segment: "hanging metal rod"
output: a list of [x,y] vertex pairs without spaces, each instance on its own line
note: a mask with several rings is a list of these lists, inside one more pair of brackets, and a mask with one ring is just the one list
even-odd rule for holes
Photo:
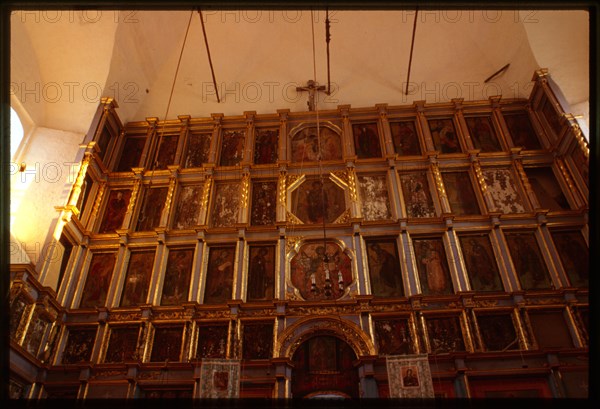
[[326,35],[326,39],[327,61],[327,75],[328,85],[326,93],[327,95],[331,95],[330,68],[330,50],[329,46],[331,37],[330,32],[330,21],[328,15],[328,8],[326,8],[326,18],[325,23]]
[[218,103],[220,103],[220,100],[214,70],[208,42],[206,33],[205,26],[201,10],[198,8],[199,17],[201,22],[207,53],[211,71],[213,83],[215,90]]
[[418,11],[418,6],[415,10],[415,16],[414,20],[412,36],[410,53],[408,69],[407,78],[406,82],[405,95],[408,95],[408,89],[410,77],[411,68],[412,62],[413,52],[415,37],[417,21]]
[[508,69],[510,65],[510,63],[508,63],[485,80],[484,83],[486,83]]

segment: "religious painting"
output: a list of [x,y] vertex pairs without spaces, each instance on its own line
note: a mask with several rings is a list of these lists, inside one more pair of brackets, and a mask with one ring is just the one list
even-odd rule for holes
[[180,361],[183,335],[183,326],[177,326],[175,327],[155,327],[150,362],[160,362],[165,361],[176,362]]
[[488,235],[460,235],[459,239],[472,291],[502,291],[503,287],[493,249]]
[[234,399],[239,397],[240,385],[240,360],[218,359],[203,359],[200,369],[200,373],[198,397],[202,399]]
[[158,188],[149,188],[145,189],[144,196],[140,211],[139,210],[135,231],[150,231],[159,226],[169,187],[160,187]]
[[252,301],[271,300],[274,296],[275,272],[275,259],[276,255],[275,251],[276,245],[250,245],[249,256],[248,281],[247,288],[247,301]]
[[180,304],[188,299],[189,288],[192,268],[194,255],[194,248],[188,249],[170,249],[168,255],[163,287],[160,305],[176,305]]
[[363,175],[358,177],[358,182],[362,203],[362,213],[364,221],[387,220],[391,218],[390,203],[388,193],[387,175]]
[[9,331],[11,339],[15,339],[21,321],[22,315],[27,305],[24,301],[22,296],[20,296],[12,303],[10,310],[10,316]]
[[570,206],[553,172],[551,167],[538,167],[534,168],[525,168],[526,175],[542,209],[548,209],[552,211],[570,210]]
[[201,201],[204,185],[202,184],[198,184],[194,185],[190,185],[182,186],[176,203],[174,220],[173,225],[173,229],[179,230],[186,229],[192,229],[199,224],[199,219],[201,207]]
[[221,152],[219,164],[221,166],[236,166],[242,161],[244,153],[245,141],[245,130],[222,130],[222,139]]
[[[585,154],[582,147],[577,144],[572,151],[571,155],[573,162],[585,184],[589,187],[589,163],[588,159]],[[568,137],[573,137],[572,135],[568,135]]]
[[403,297],[404,295],[400,263],[398,253],[396,240],[392,239],[374,239],[365,241],[366,245],[371,289],[371,293],[376,297]]
[[63,353],[62,360],[62,364],[76,364],[82,362],[90,362],[91,354],[94,344],[97,330],[94,328],[71,327],[68,331],[68,335],[66,345]]
[[336,359],[336,338],[329,336],[320,336],[311,338],[308,342],[309,348],[309,372],[314,373],[327,373],[337,370]]
[[450,353],[454,352],[465,351],[465,347],[459,317],[445,317],[427,318],[426,323],[430,347],[433,354],[444,353]]
[[49,325],[49,322],[39,316],[41,315],[36,311],[30,321],[25,338],[23,346],[32,356],[37,357],[44,334]]
[[452,118],[440,118],[438,119],[432,119],[428,120],[429,126],[435,149],[445,154],[448,153],[460,153],[461,149],[457,133]]
[[110,328],[110,334],[107,348],[104,360],[105,363],[118,363],[137,360],[137,344],[139,332],[139,327],[131,327],[115,326]]
[[[291,140],[291,150],[292,162],[296,163],[301,162],[315,162],[321,160],[325,161],[336,160],[341,160],[343,152],[341,139],[340,135],[330,128],[323,126],[319,127],[319,136],[315,126],[302,129],[293,136]],[[319,139],[320,141],[320,149],[319,146]]]
[[76,206],[80,213],[78,216],[81,221],[82,214],[85,209],[88,202],[88,199],[92,190],[93,185],[94,181],[88,172],[86,173],[81,188],[80,194],[78,198]]
[[409,218],[434,217],[436,216],[435,210],[426,172],[415,172],[411,173],[400,174],[400,178],[403,195],[407,213]]
[[416,155],[420,155],[422,154],[416,129],[414,120],[406,121],[390,122],[390,127],[392,139],[394,145],[395,153],[402,156]]
[[502,148],[499,142],[490,116],[476,116],[474,117],[467,117],[465,118],[474,147],[481,150],[481,152],[491,152],[502,151]]
[[526,150],[533,150],[542,148],[535,131],[532,125],[528,114],[525,111],[524,113],[510,114],[504,114],[504,118],[515,146],[519,147],[519,146]]
[[114,233],[116,230],[121,228],[129,202],[131,194],[131,189],[115,189],[110,191],[102,223],[99,230],[99,233]]
[[277,162],[278,156],[279,128],[256,128],[255,131],[254,158],[254,164],[273,164]]
[[120,305],[122,307],[135,306],[145,304],[147,297],[154,262],[155,250],[148,251],[132,251],[129,258],[122,297]]
[[352,281],[351,260],[337,243],[329,242],[325,246],[323,241],[306,243],[301,246],[297,254],[291,259],[291,280],[293,284],[299,291],[302,297],[306,300],[339,299]]
[[354,145],[356,154],[359,159],[376,158],[382,158],[382,152],[379,136],[377,122],[371,123],[352,124],[352,128],[354,139]]
[[217,183],[215,187],[214,199],[212,208],[211,223],[212,227],[233,227],[238,221],[238,217],[240,205],[240,185],[239,181],[234,183]]
[[512,318],[510,313],[502,313],[500,314],[493,314],[477,315],[477,322],[484,348],[487,351],[497,351],[516,350],[520,349],[518,337],[513,322]]
[[374,321],[375,335],[378,353],[380,356],[385,355],[401,355],[412,354],[414,353],[412,336],[409,327],[408,319],[378,319]]
[[386,364],[389,394],[388,397],[394,398],[413,399],[417,398],[422,399],[431,399],[435,397],[434,387],[427,354],[421,354],[403,357],[397,356],[386,357]]
[[242,355],[243,359],[271,359],[273,351],[273,332],[274,326],[272,322],[268,323],[244,323],[243,328],[243,350]]
[[532,231],[531,233],[505,233],[506,241],[508,245],[515,269],[521,284],[521,288],[526,290],[551,288],[552,284],[548,271],[536,239],[535,235]]
[[202,133],[190,132],[188,136],[188,143],[184,163],[184,168],[199,168],[209,161],[210,146],[212,137],[212,132],[204,132]]
[[199,325],[198,341],[196,355],[196,359],[211,358],[225,358],[227,349],[228,328],[229,328],[227,323],[219,325]]
[[534,337],[535,337],[538,349],[552,348],[574,348],[573,341],[566,323],[563,311],[549,311],[529,310],[528,317]]
[[443,172],[442,176],[447,196],[452,212],[458,215],[471,215],[480,214],[478,203],[468,172]]
[[178,145],[179,135],[163,135],[160,139],[160,143],[152,169],[156,170],[160,170],[167,169],[167,166],[173,165],[174,163]]
[[94,253],[92,256],[80,303],[79,308],[92,308],[105,305],[106,300],[116,260],[116,252],[108,253]]
[[548,124],[552,130],[553,133],[556,137],[560,135],[562,127],[559,115],[552,105],[552,104],[548,98],[545,98],[541,105],[541,111]]
[[251,221],[252,225],[274,226],[276,219],[277,195],[277,181],[257,181],[252,183],[252,198]]
[[402,368],[401,374],[402,378],[402,385],[404,388],[409,387],[419,387],[418,367],[414,366],[408,366]]
[[232,289],[235,255],[235,245],[230,246],[210,247],[206,278],[204,300],[204,304],[222,304],[232,298]]
[[521,213],[526,211],[524,202],[517,190],[516,186],[513,180],[511,171],[508,169],[489,169],[483,171],[484,180],[487,186],[495,206],[495,210],[506,214]]
[[551,234],[557,250],[563,267],[569,279],[571,286],[576,287],[589,287],[589,252],[588,247],[582,235],[579,231],[553,231]]
[[138,136],[128,136],[125,140],[122,151],[121,156],[116,169],[117,172],[130,172],[132,168],[139,167],[140,165],[140,160],[145,146],[146,140],[145,136],[140,137]]
[[314,177],[306,179],[297,189],[292,192],[292,212],[303,222],[307,224],[312,224],[333,223],[346,209],[344,190],[328,178],[324,179]]
[[443,239],[414,239],[413,242],[419,277],[421,285],[421,290],[424,295],[438,295],[451,294],[453,291],[453,287],[443,243]]

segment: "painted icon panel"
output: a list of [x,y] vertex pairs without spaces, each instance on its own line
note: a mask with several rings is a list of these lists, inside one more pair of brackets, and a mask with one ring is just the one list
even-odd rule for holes
[[529,115],[526,113],[504,114],[504,118],[515,146],[519,147],[520,146],[527,150],[533,150],[542,148],[538,138],[530,120]]
[[299,187],[292,192],[292,212],[302,221],[307,224],[324,223],[333,223],[346,209],[344,190],[329,179],[307,178]]
[[440,353],[448,353],[465,351],[465,347],[459,317],[434,317],[426,319],[427,332],[429,339],[429,344],[431,349],[431,353],[437,354]]
[[194,250],[192,247],[191,249],[170,249],[168,255],[162,294],[160,305],[177,305],[187,301],[188,297],[191,274],[193,262]]
[[462,151],[460,145],[457,133],[452,118],[441,118],[439,119],[430,119],[428,122],[435,149],[445,154],[448,153],[458,153]]
[[203,164],[208,163],[212,133],[210,132],[191,132],[188,137],[188,143],[184,163],[184,168],[198,168],[203,166]]
[[121,156],[116,169],[117,172],[129,172],[132,168],[140,166],[140,161],[145,145],[146,141],[146,137],[137,137],[129,136],[131,137],[126,137],[122,151]]
[[364,221],[385,220],[392,218],[388,193],[387,175],[362,175],[358,177],[358,182],[362,204],[362,213]]
[[228,328],[228,324],[219,324],[215,325],[199,325],[198,340],[196,355],[196,359],[209,358],[225,358],[227,349]]
[[231,299],[232,295],[232,289],[235,254],[235,246],[210,247],[209,251],[209,256],[206,277],[206,281],[204,299],[204,304],[221,304]]
[[242,161],[245,147],[245,130],[224,130],[222,133],[222,142],[219,166],[236,166]]
[[121,302],[122,307],[145,304],[153,268],[155,252],[153,249],[149,251],[132,251],[129,258],[128,265]]
[[343,251],[339,244],[332,242],[328,242],[325,248],[323,241],[306,243],[301,246],[298,252],[291,260],[291,282],[299,291],[302,297],[307,300],[338,299],[343,295],[345,290],[352,281],[351,259]]
[[480,211],[473,187],[468,172],[443,172],[442,176],[447,196],[452,212],[458,215],[471,215],[480,214]]
[[465,118],[474,147],[481,150],[481,152],[492,152],[501,151],[502,149],[494,129],[490,116],[476,116],[474,117],[467,117]]
[[114,233],[116,230],[121,228],[129,202],[131,195],[131,189],[115,189],[110,191],[102,223],[99,230],[99,233]]
[[179,326],[174,327],[156,327],[154,333],[154,339],[152,345],[152,349],[150,362],[161,362],[165,361],[176,362],[180,361],[183,333],[183,327]]
[[510,313],[503,313],[501,314],[492,314],[478,315],[477,320],[478,326],[483,343],[483,346],[486,351],[497,351],[516,350],[520,349],[518,338]]
[[256,128],[255,133],[256,133],[254,149],[254,164],[273,164],[277,162],[278,156],[279,128]]
[[509,169],[489,169],[482,171],[484,179],[494,203],[496,210],[505,214],[518,213],[525,212],[525,208],[524,201],[520,195],[513,180],[511,172]]
[[442,239],[414,239],[413,243],[421,287],[422,293],[426,295],[438,295],[451,294],[453,290],[446,254],[444,248]]
[[435,217],[435,210],[426,172],[414,172],[410,173],[400,174],[400,178],[403,195],[407,213],[409,218]]
[[156,170],[160,170],[167,169],[167,166],[173,165],[174,163],[178,145],[179,135],[165,135],[160,138],[160,143],[154,164],[153,165],[152,169]]
[[201,201],[204,185],[202,184],[198,184],[196,185],[191,185],[183,186],[180,191],[178,200],[176,204],[174,220],[173,225],[173,229],[179,230],[186,229],[191,229],[198,225],[201,208]]
[[217,183],[215,189],[211,221],[212,227],[231,227],[237,224],[240,204],[240,182],[234,183]]
[[575,287],[589,287],[589,252],[588,247],[582,235],[579,231],[554,231],[551,234],[561,260],[562,265],[569,279],[571,285]]
[[396,241],[395,239],[374,239],[372,240],[366,240],[366,244],[369,273],[372,294],[377,297],[400,297],[404,296],[401,270]]
[[534,232],[526,233],[507,232],[505,235],[512,260],[522,288],[526,290],[536,289],[551,288],[551,282],[548,271],[536,239]]
[[353,124],[352,128],[354,139],[354,145],[356,154],[359,159],[374,158],[378,158],[382,157],[382,151],[378,131],[378,127],[376,122],[371,123]]
[[90,264],[79,307],[82,308],[92,308],[105,305],[106,300],[116,260],[116,253],[112,252],[110,253],[97,253],[93,254]]
[[91,353],[93,348],[97,330],[95,328],[71,327],[68,331],[67,341],[63,352],[62,361],[63,364],[76,364],[82,362],[89,362],[91,358]]
[[[321,126],[317,134],[317,127],[308,127],[301,130],[291,137],[291,150],[292,162],[314,162],[319,160],[319,154],[321,160],[325,161],[342,159],[342,145],[340,135],[328,127]],[[320,140],[320,150],[319,147],[319,138]]]
[[277,196],[277,181],[258,181],[252,183],[252,199],[251,224],[254,225],[271,226],[275,224],[276,218]]
[[381,356],[390,355],[399,355],[414,354],[414,350],[412,336],[409,327],[408,319],[378,319],[374,321],[375,333],[375,337],[377,345],[378,354]]
[[159,226],[168,191],[168,187],[160,187],[156,188],[151,188],[145,189],[143,198],[141,208],[138,214],[137,222],[135,231],[150,231]]
[[243,325],[243,338],[242,355],[243,359],[270,359],[273,354],[273,330],[274,326],[272,322],[270,323],[247,323]]
[[541,208],[545,209],[549,209],[553,211],[569,210],[570,206],[553,172],[551,167],[537,167],[535,168],[525,168],[525,171],[530,184],[540,204]]
[[460,235],[459,239],[471,286],[474,291],[502,291],[503,288],[497,264],[490,240],[487,235]]
[[109,363],[117,363],[131,361],[137,359],[137,344],[139,331],[139,327],[123,327],[115,326],[110,329],[110,336],[104,362]]
[[422,155],[414,120],[408,121],[390,122],[390,127],[395,153],[402,156],[417,155]]
[[271,300],[274,296],[275,272],[275,245],[250,245],[247,292],[247,301],[252,301]]

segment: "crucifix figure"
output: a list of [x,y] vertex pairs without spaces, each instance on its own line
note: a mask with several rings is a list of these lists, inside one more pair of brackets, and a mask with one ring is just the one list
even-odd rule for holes
[[316,92],[321,91],[325,91],[326,87],[324,86],[316,86],[315,81],[311,80],[307,80],[307,86],[303,87],[297,87],[296,90],[298,92],[304,91],[308,91],[309,94],[307,104],[309,111],[315,111],[315,98]]

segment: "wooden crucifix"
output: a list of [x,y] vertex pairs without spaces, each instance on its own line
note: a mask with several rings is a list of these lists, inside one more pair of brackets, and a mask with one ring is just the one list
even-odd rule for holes
[[309,111],[315,111],[315,100],[316,92],[321,91],[325,91],[326,87],[324,86],[317,86],[314,80],[308,80],[306,87],[297,87],[296,90],[298,92],[304,91],[308,91],[309,94],[307,104]]

